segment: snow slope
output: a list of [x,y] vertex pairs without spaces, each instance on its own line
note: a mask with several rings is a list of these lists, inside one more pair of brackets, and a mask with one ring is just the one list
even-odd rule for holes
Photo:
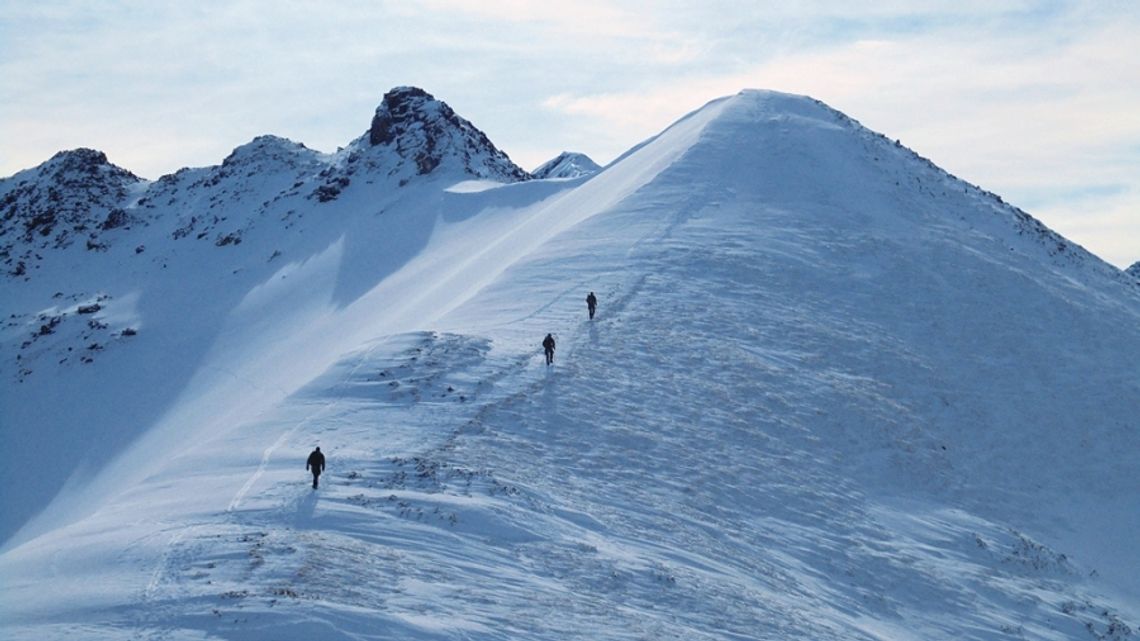
[[[506,182],[527,176],[468,122],[421,90],[404,87],[386,93],[369,130],[336,154],[324,155],[284,139],[264,135],[238,148],[218,166],[183,170],[148,183],[109,163],[102,153],[87,151],[61,153],[44,165],[0,182],[0,200],[4,207],[3,257],[10,269],[0,284],[3,317],[0,404],[8,450],[13,459],[35,461],[39,472],[32,477],[13,465],[0,468],[0,482],[21,492],[3,494],[0,537],[7,539],[67,484],[88,487],[94,474],[155,425],[177,423],[181,399],[203,393],[201,387],[224,387],[238,395],[244,369],[266,365],[264,358],[285,358],[305,370],[290,382],[248,379],[267,400],[315,375],[307,369],[336,358],[336,353],[320,354],[314,363],[281,350],[300,327],[313,322],[330,307],[345,307],[421,250],[432,229],[441,189],[432,182],[477,178]],[[30,533],[52,526],[66,510],[49,510],[47,523],[32,526]],[[58,500],[86,503],[86,496],[64,491]],[[372,142],[382,115],[384,136]],[[113,211],[119,224],[104,226]],[[171,427],[190,439],[194,431]]]
[[[0,618],[7,638],[454,639],[576,638],[1125,639],[1136,636],[1140,599],[1136,467],[1140,405],[1140,294],[1133,280],[1010,207],[812,99],[750,90],[709,104],[588,179],[452,188],[477,174],[459,169],[374,179],[287,215],[290,199],[243,228],[242,242],[194,253],[156,233],[166,268],[146,268],[126,292],[129,245],[106,271],[55,276],[75,291],[106,291],[107,319],[139,330],[86,365],[36,365],[24,384],[6,383],[6,409],[21,385],[48,400],[51,380],[90,405],[106,378],[168,388],[139,402],[137,425],[118,460],[63,495],[0,554]],[[302,461],[315,444],[330,458],[320,491],[310,490]],[[149,354],[175,355],[179,380],[165,381],[161,372],[131,373]],[[549,331],[560,341],[554,367],[544,367],[537,343]],[[174,281],[189,290],[167,308],[147,301]],[[89,429],[110,439],[116,421],[108,410]],[[189,337],[178,312],[213,322]],[[583,296],[599,294],[599,317],[586,322]],[[283,233],[257,233],[276,217],[288,222]]]

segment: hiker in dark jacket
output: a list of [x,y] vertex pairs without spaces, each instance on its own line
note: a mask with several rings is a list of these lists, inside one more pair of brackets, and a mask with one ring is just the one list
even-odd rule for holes
[[589,319],[593,319],[595,314],[597,303],[597,299],[594,293],[591,291],[586,298],[587,305],[588,307]]
[[309,455],[306,465],[306,469],[311,471],[313,475],[313,487],[315,490],[318,486],[318,480],[319,476],[323,471],[325,467],[325,457],[321,452],[319,447],[316,447],[314,451]]
[[548,333],[542,343],[545,353],[547,365],[551,365],[554,357],[555,341],[552,334]]

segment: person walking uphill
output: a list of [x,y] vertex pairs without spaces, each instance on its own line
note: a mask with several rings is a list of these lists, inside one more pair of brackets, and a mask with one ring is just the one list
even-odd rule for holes
[[593,291],[591,291],[586,298],[586,302],[588,307],[589,319],[593,319],[595,314],[597,303],[597,299]]
[[323,471],[325,467],[325,457],[321,452],[319,447],[316,447],[314,451],[309,456],[306,465],[306,470],[311,470],[313,477],[313,483],[312,488],[318,489],[318,480],[319,476]]
[[542,343],[545,353],[547,365],[551,365],[554,357],[555,341],[552,334],[548,333]]

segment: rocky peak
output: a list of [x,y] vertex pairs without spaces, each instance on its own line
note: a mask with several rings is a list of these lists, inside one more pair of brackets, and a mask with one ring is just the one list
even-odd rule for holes
[[109,162],[105,153],[97,150],[86,148],[77,149],[58,152],[46,162],[31,171],[36,175],[36,179],[41,181],[45,180],[54,182],[61,186],[91,186],[95,183],[110,185],[130,184],[143,180],[131,172]]
[[459,116],[447,105],[422,89],[414,87],[397,87],[386,93],[373,118],[367,137],[370,146],[391,148],[403,159],[413,163],[417,175],[429,174],[441,166],[451,165],[474,177],[510,181],[527,180],[530,175],[516,165],[488,139],[485,134],[465,119]]
[[[382,102],[377,108],[369,132],[370,145],[386,144],[395,140],[401,130],[407,128],[411,123],[428,121],[428,113],[442,111],[439,106],[447,107],[425,91],[415,87],[397,87],[385,94]],[[444,117],[458,127],[458,118],[448,106]]]
[[87,170],[109,163],[105,153],[98,150],[87,148],[76,148],[78,149],[60,151],[51,157],[44,165],[48,167],[53,167],[64,170]]
[[271,163],[277,165],[293,165],[311,161],[319,155],[304,145],[281,137],[270,135],[260,135],[247,143],[236,148],[222,162],[223,167],[241,166],[262,163]]
[[41,165],[0,180],[0,260],[9,275],[20,276],[39,259],[38,250],[69,247],[78,239],[84,239],[88,249],[100,250],[106,247],[100,235],[104,231],[129,225],[132,219],[123,209],[131,187],[143,181],[138,176],[109,162],[104,152],[82,148],[58,153]]
[[1133,277],[1138,281],[1140,281],[1140,261],[1137,261],[1124,271]]

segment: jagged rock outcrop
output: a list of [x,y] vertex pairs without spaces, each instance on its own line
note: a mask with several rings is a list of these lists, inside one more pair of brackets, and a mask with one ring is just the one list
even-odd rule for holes
[[37,252],[45,249],[70,247],[78,240],[84,240],[88,249],[99,250],[106,247],[100,238],[101,232],[127,226],[136,221],[122,207],[131,187],[144,181],[134,174],[109,162],[105,154],[96,150],[81,148],[58,153],[45,163],[0,181],[0,260],[8,274],[16,276],[23,275],[37,259]]
[[418,87],[397,87],[386,93],[376,110],[368,131],[335,155],[332,161],[318,176],[318,184],[308,192],[308,197],[323,203],[338,199],[342,192],[358,181],[374,182],[378,177],[395,181],[399,187],[420,176],[448,174],[456,178],[464,177],[502,182],[516,182],[530,179],[531,175],[513,163],[506,154],[495,146],[482,131],[454,112],[450,106]]
[[474,177],[511,182],[529,179],[530,175],[511,161],[507,155],[496,147],[482,131],[457,114],[447,105],[422,89],[414,87],[397,87],[386,93],[374,116],[367,134],[367,142],[371,147],[393,149],[402,160],[413,164],[417,175],[430,174],[438,168],[450,166]]
[[1140,283],[1140,261],[1137,261],[1124,271],[1132,276]]

